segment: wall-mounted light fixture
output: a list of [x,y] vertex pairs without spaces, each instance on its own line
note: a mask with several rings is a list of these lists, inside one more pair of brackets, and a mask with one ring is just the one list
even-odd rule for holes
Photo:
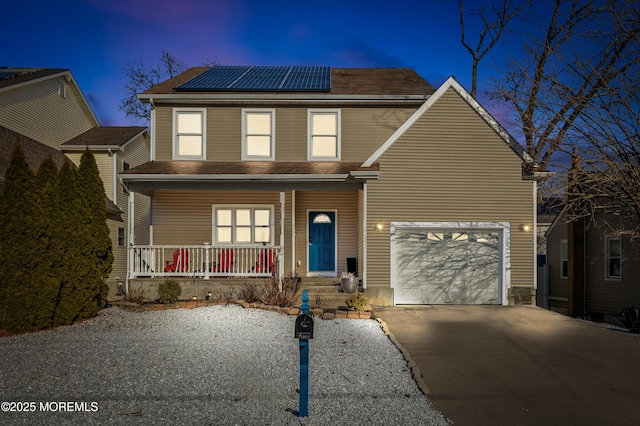
[[197,296],[195,295],[193,295],[192,298],[192,300],[195,300],[193,301],[197,300]]
[[212,293],[210,290],[207,294],[208,295],[204,298],[207,300],[210,300],[212,297]]
[[532,226],[528,224],[523,224],[519,226],[522,231],[528,232],[532,230]]
[[376,224],[374,229],[376,230],[374,231],[382,231],[383,227],[383,225],[381,224]]

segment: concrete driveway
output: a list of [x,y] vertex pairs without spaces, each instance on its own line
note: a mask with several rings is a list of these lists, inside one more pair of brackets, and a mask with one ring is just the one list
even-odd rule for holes
[[428,397],[436,408],[457,425],[625,425],[640,424],[640,338],[531,306],[431,306],[399,307],[374,307],[375,316],[384,321],[394,337],[408,352],[417,364],[429,389]]

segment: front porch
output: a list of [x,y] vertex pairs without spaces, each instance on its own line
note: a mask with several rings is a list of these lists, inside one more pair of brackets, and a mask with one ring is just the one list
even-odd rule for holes
[[282,276],[282,252],[280,246],[270,245],[211,245],[207,243],[201,245],[132,245],[129,250],[129,263],[130,279],[145,277],[150,278],[161,277],[194,278],[208,279],[221,277],[230,278],[263,278],[273,276]]

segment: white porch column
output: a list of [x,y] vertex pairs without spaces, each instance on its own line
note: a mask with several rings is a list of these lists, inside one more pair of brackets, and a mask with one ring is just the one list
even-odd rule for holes
[[368,222],[367,213],[367,207],[368,203],[367,196],[367,183],[365,180],[363,183],[363,221],[362,225],[363,239],[363,255],[361,269],[362,267],[362,273],[363,289],[366,289],[367,285],[367,240],[368,236],[367,231],[367,220]]
[[134,269],[134,265],[133,246],[135,243],[135,223],[134,219],[135,215],[135,191],[130,191],[128,195],[127,227],[128,242],[127,253],[127,278],[125,284],[125,290],[128,294],[128,283],[133,274]]
[[279,241],[280,249],[280,253],[278,261],[279,290],[281,293],[282,289],[282,275],[283,271],[284,251],[284,240],[285,242],[284,234],[285,212],[285,195],[284,191],[280,191],[280,237]]

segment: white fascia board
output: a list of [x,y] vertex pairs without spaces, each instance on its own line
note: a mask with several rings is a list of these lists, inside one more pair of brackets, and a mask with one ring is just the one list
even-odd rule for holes
[[378,160],[382,154],[414,124],[419,118],[451,88],[455,90],[487,123],[520,157],[523,160],[530,164],[536,164],[535,160],[526,153],[522,147],[481,105],[451,76],[436,91],[433,95],[426,100],[424,104],[409,117],[406,122],[395,131],[361,166],[368,167]]
[[123,144],[119,146],[122,148],[123,151],[128,144],[132,142],[145,133],[147,133],[149,132],[148,128],[145,128],[132,137]]
[[379,171],[351,171],[350,174],[355,178],[360,179],[364,179],[371,178],[376,179],[379,177],[380,173]]
[[119,174],[118,177],[125,181],[218,181],[222,180],[229,181],[234,180],[249,181],[253,180],[260,181],[281,181],[285,180],[298,181],[310,181],[339,182],[344,181],[348,178],[348,174],[316,174],[310,175],[306,174],[302,175],[298,174],[257,174],[253,175],[245,174],[226,174],[216,175],[212,174],[202,175],[180,174]]

